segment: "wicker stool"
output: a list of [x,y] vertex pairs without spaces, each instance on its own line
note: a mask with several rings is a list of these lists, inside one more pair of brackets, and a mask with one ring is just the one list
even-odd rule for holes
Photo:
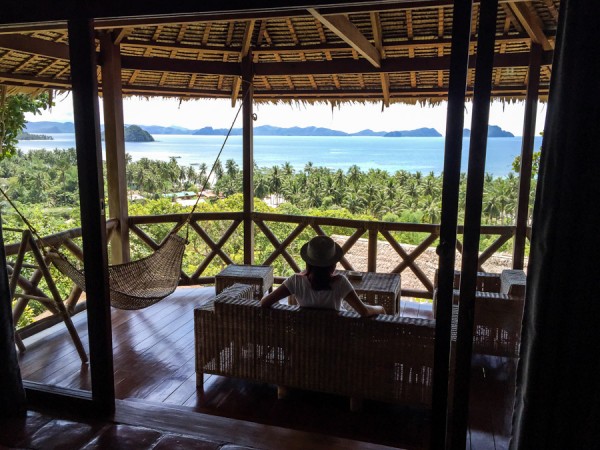
[[271,266],[233,265],[228,266],[215,276],[215,282],[216,294],[218,294],[226,288],[236,283],[251,285],[254,287],[254,298],[260,300],[266,292],[272,290],[274,280],[273,269]]

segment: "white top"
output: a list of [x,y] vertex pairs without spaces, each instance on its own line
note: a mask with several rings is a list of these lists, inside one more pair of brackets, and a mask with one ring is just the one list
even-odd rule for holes
[[341,275],[333,275],[330,290],[313,290],[307,276],[298,274],[294,274],[282,283],[296,298],[299,306],[304,307],[326,309],[333,309],[338,311],[342,309],[342,301],[354,288],[345,276]]

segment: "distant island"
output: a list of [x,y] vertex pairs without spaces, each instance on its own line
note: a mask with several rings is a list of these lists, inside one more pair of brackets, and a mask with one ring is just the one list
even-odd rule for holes
[[[443,136],[436,129],[424,127],[412,130],[380,131],[375,131],[368,129],[353,133],[349,133],[333,129],[312,126],[308,127],[279,127],[268,125],[254,127],[253,132],[254,136],[319,136],[324,137],[328,136],[341,137],[345,136],[382,137],[439,137]],[[225,136],[229,130],[225,128],[213,128],[209,126],[197,129],[188,129],[183,127],[173,126],[168,127],[152,125],[126,125],[126,129],[135,126],[152,135],[192,135],[215,136]],[[74,126],[72,122],[61,123],[57,122],[43,121],[39,122],[27,122],[26,133],[74,133]],[[495,125],[489,125],[488,137],[515,137],[512,133],[506,131]],[[241,128],[234,128],[231,132],[231,136],[239,136],[243,133]],[[466,138],[470,136],[470,129],[465,129],[463,134]]]
[[385,134],[384,137],[441,137],[442,135],[436,130],[432,128],[420,128],[415,130],[403,131],[395,131]]
[[17,140],[51,140],[55,139],[51,136],[46,135],[42,134],[34,134],[26,132],[22,132],[17,136]]
[[[488,137],[493,137],[491,138],[500,137],[515,137],[513,136],[515,135],[510,132],[503,130],[498,126],[494,125],[488,125]],[[468,129],[464,129],[463,132],[463,137],[470,137],[471,133],[472,132]]]
[[125,142],[151,142],[155,141],[152,135],[147,131],[136,125],[125,126],[124,134],[124,138]]

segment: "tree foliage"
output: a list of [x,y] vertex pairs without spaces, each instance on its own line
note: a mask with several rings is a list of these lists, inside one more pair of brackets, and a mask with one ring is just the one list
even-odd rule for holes
[[[259,212],[276,212],[293,215],[410,223],[440,223],[442,176],[401,171],[391,174],[385,171],[372,169],[364,171],[354,165],[346,171],[317,167],[308,162],[302,171],[296,171],[288,163],[268,168],[255,168],[255,210]],[[25,153],[17,151],[13,157],[0,161],[0,183],[42,236],[80,227],[79,200],[75,149],[63,150],[36,150]],[[134,162],[128,157],[127,178],[128,190],[142,193],[146,201],[129,203],[129,215],[186,214],[192,206],[183,206],[169,198],[172,193],[183,190],[198,190],[207,180],[207,166],[180,166],[175,158],[165,161],[156,161],[144,158]],[[505,177],[485,177],[482,224],[514,225],[519,179],[512,173]],[[243,210],[242,182],[243,172],[233,160],[227,160],[224,165],[219,164],[211,179],[213,189],[222,195],[198,205],[197,212],[238,212]],[[183,264],[183,271],[192,275],[212,249],[192,230]],[[243,231],[238,227],[222,249],[235,263],[243,263]],[[218,241],[232,224],[230,220],[211,220],[198,223],[214,242]],[[255,263],[262,264],[273,250],[273,245],[262,232],[256,232]],[[153,224],[140,227],[158,243],[169,233],[174,224]],[[269,227],[280,243],[297,227],[294,223],[271,222]],[[399,242],[418,245],[426,237],[421,232],[393,232],[393,236]],[[147,255],[153,250],[132,234],[131,239],[131,255],[134,260]],[[286,249],[298,261],[300,246],[315,233],[308,227]],[[14,212],[4,203],[1,216],[5,226],[19,228],[25,226]],[[281,255],[273,263],[277,275],[289,275],[294,270]],[[345,227],[327,225],[321,227],[326,234],[350,235],[356,230]],[[226,264],[217,256],[204,271],[203,276],[216,275]],[[464,216],[466,178],[463,174],[460,185],[459,222]],[[42,307],[32,301],[19,327],[41,312]],[[55,272],[62,295],[67,295],[71,283]],[[481,248],[487,248],[497,236],[481,236]],[[278,200],[279,205],[273,208],[260,199],[269,196]],[[5,237],[9,244],[19,237]]]
[[17,151],[18,136],[22,133],[27,122],[25,119],[25,113],[39,114],[44,110],[51,106],[51,100],[49,94],[45,93],[34,96],[24,94],[6,95],[5,88],[0,87],[0,159],[14,155]]

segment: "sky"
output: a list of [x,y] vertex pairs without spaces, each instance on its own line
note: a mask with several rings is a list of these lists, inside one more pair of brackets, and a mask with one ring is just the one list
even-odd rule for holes
[[[435,106],[429,106],[394,104],[382,111],[381,104],[345,104],[339,107],[332,107],[328,104],[311,105],[269,104],[255,105],[254,111],[257,115],[255,126],[268,125],[282,127],[300,127],[317,126],[352,133],[367,129],[375,131],[396,131],[411,130],[423,127],[434,128],[445,136],[447,104],[444,102]],[[209,126],[216,128],[229,128],[237,112],[239,104],[233,109],[230,100],[205,100],[185,101],[180,103],[178,99],[146,99],[129,97],[124,99],[124,115],[126,124],[170,126],[178,126],[191,129],[197,129]],[[511,132],[516,136],[522,136],[524,103],[511,103],[492,102],[489,123]],[[38,115],[27,114],[26,119],[31,122],[44,121],[73,122],[72,97],[69,93],[55,97],[55,105],[51,111]],[[543,130],[546,108],[546,104],[539,104],[537,110],[536,135]],[[471,128],[471,103],[465,106],[465,128]],[[234,128],[241,128],[241,113]],[[102,124],[102,102],[100,111]]]

